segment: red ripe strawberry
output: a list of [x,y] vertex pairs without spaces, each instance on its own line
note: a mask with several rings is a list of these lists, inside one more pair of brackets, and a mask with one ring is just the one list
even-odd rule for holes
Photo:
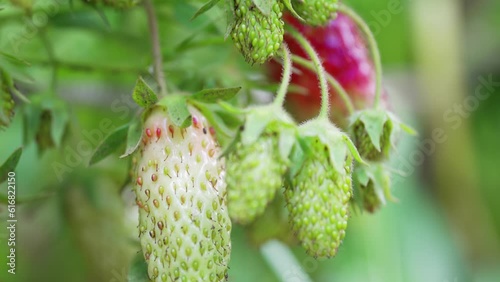
[[[330,21],[325,27],[312,27],[302,23],[290,15],[285,15],[285,21],[293,26],[308,39],[322,60],[326,71],[336,79],[348,93],[358,109],[371,105],[375,94],[375,70],[368,50],[360,30],[354,22],[346,15],[339,13],[337,19]],[[302,121],[314,117],[318,113],[321,99],[320,90],[318,86],[317,75],[313,72],[301,66],[293,65],[301,71],[292,75],[292,85],[301,87],[308,92],[304,93],[292,92],[287,97],[287,106],[297,119]],[[335,114],[341,114],[345,116],[346,108],[340,97],[334,92],[330,93],[332,108]],[[308,59],[305,53],[298,43],[290,36],[286,35],[284,39],[293,54]],[[273,62],[270,67],[272,79],[277,82],[281,80],[281,66]],[[333,117],[337,119],[338,115]]]

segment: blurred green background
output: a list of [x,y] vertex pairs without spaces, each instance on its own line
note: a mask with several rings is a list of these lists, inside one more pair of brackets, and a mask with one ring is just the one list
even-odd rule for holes
[[[352,216],[344,243],[336,257],[323,262],[307,257],[301,247],[292,247],[293,258],[284,246],[274,242],[259,247],[251,245],[242,227],[234,226],[230,281],[406,281],[425,282],[500,281],[500,110],[500,2],[493,0],[376,0],[348,0],[350,4],[364,17],[376,35],[384,62],[384,83],[390,95],[393,110],[420,132],[419,136],[402,138],[391,164],[394,169],[393,192],[400,202],[390,203],[375,215],[356,214]],[[26,61],[26,65],[3,60],[0,65],[15,73],[20,90],[33,101],[31,106],[17,100],[16,115],[10,127],[0,133],[0,164],[18,147],[23,146],[24,152],[17,168],[17,268],[14,277],[5,271],[7,260],[7,228],[0,228],[0,281],[126,281],[131,261],[138,251],[130,187],[125,185],[128,172],[127,162],[118,159],[118,153],[89,168],[90,149],[71,160],[72,153],[84,139],[94,148],[111,129],[127,123],[138,112],[131,102],[131,90],[139,74],[152,81],[148,68],[151,64],[149,36],[143,9],[139,7],[123,10],[84,5],[80,1],[0,0],[0,51]],[[159,19],[166,75],[180,90],[193,91],[206,87],[243,85],[242,100],[251,89],[268,87],[260,69],[246,65],[230,40],[224,42],[225,23],[223,11],[215,9],[193,21],[189,20],[203,1],[155,1]],[[42,139],[33,114],[48,110],[51,114],[48,122],[57,133],[51,141]],[[0,204],[0,219],[6,226],[7,212],[5,204]],[[446,137],[442,142],[433,137],[440,128]],[[0,190],[4,203],[7,184],[2,183]],[[32,7],[29,21],[22,7]],[[103,120],[112,125],[103,130]],[[488,97],[479,100],[478,93]]]

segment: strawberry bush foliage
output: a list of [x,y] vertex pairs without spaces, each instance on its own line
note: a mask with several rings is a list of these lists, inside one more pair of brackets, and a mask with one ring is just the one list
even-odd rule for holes
[[[133,19],[137,12],[145,14],[152,50],[146,57],[150,65],[132,71],[136,77],[135,87],[130,90],[138,110],[136,115],[102,139],[90,157],[89,166],[108,158],[117,158],[116,151],[121,148],[120,159],[131,166],[127,180],[135,194],[135,203],[139,213],[135,235],[140,243],[139,257],[130,268],[132,280],[175,281],[224,281],[228,279],[228,266],[231,254],[231,232],[233,224],[245,226],[251,242],[258,245],[274,237],[290,245],[299,244],[313,258],[331,258],[338,255],[353,211],[375,212],[392,198],[387,162],[401,130],[414,133],[386,108],[390,103],[384,95],[380,57],[377,45],[368,27],[352,9],[336,0],[238,0],[178,1],[84,0],[70,5],[58,0],[58,10],[89,9],[101,18],[102,24],[110,29],[107,13],[116,18],[122,13]],[[63,147],[72,126],[70,102],[56,95],[58,70],[64,64],[57,61],[47,31],[45,26],[38,31],[38,36],[49,57],[47,64],[54,68],[51,83],[35,94],[28,85],[36,83],[39,78],[28,75],[26,70],[36,63],[13,53],[0,51],[0,129],[9,128],[14,115],[22,115],[24,146],[34,142],[40,155],[52,148]],[[33,15],[33,2],[11,0],[12,9],[28,18]],[[14,170],[22,152],[19,148],[0,168],[2,173]],[[182,39],[163,38],[163,28],[173,34],[175,29],[181,30]],[[100,61],[101,71],[119,72],[119,67],[106,65],[106,61]],[[188,55],[204,48],[211,48],[208,56]],[[273,103],[267,103],[261,94],[276,93]],[[220,55],[227,52],[237,54],[227,59]],[[67,18],[54,16],[54,20],[72,22]],[[84,28],[93,29],[93,25],[86,22]],[[75,63],[73,67],[86,68]]]

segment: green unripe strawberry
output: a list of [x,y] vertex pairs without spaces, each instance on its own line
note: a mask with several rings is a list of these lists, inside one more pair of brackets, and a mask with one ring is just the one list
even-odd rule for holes
[[243,55],[246,61],[251,64],[262,64],[274,56],[279,49],[282,43],[284,34],[284,23],[282,19],[283,4],[279,1],[275,1],[268,15],[263,14],[255,5],[252,0],[234,0],[234,6],[235,22],[231,32],[231,36],[236,46]]
[[292,6],[294,10],[307,24],[315,26],[322,26],[326,25],[329,21],[335,18],[337,14],[338,4],[338,0],[292,0]]
[[314,257],[334,257],[345,235],[349,213],[349,205],[352,194],[351,176],[352,170],[352,154],[359,158],[347,136],[325,120],[315,120],[306,123],[300,127],[302,141],[300,146],[295,146],[292,155],[297,156],[292,162],[299,165],[291,169],[285,192],[285,196],[291,220],[292,229],[295,233],[308,254]]
[[173,125],[164,107],[156,107],[149,114],[144,124],[143,139],[133,161],[135,169],[135,189],[139,211],[139,233],[142,250],[148,265],[148,275],[154,281],[226,281],[231,247],[230,237],[231,225],[226,204],[226,186],[224,176],[224,164],[219,158],[220,148],[211,134],[206,120],[196,109],[190,108],[193,120],[192,125],[182,129]]
[[388,120],[384,122],[382,132],[379,138],[379,149],[375,146],[368,132],[367,131],[366,126],[361,120],[357,120],[352,126],[353,136],[357,148],[363,158],[372,161],[380,161],[386,159],[389,155],[391,147],[391,141],[390,139],[393,127],[392,122]]
[[331,257],[335,255],[345,235],[349,213],[349,202],[351,195],[351,181],[349,176],[351,171],[349,159],[346,160],[346,165],[343,172],[339,173],[332,169],[328,154],[325,153],[326,147],[319,140],[312,149],[315,153],[306,159],[301,170],[292,181],[291,186],[287,188],[285,193],[291,218],[292,229],[309,255],[316,257]]
[[[289,162],[288,157],[294,138],[294,132],[295,126],[289,116],[285,113],[269,106],[255,107],[247,113],[246,123],[236,142],[235,148],[229,151],[227,161],[228,206],[231,218],[238,223],[247,224],[262,214],[267,206],[274,198],[277,190],[283,186],[283,178]],[[290,136],[292,142],[284,142]],[[291,144],[286,148],[286,143]]]
[[227,174],[229,211],[232,219],[237,222],[243,224],[247,224],[255,219],[256,216],[261,215],[268,204],[274,197],[278,189],[282,187],[282,176],[285,172],[287,165],[281,158],[278,149],[278,138],[270,133],[265,133],[255,142],[247,146],[239,142],[236,146],[235,150],[230,153],[227,160]]

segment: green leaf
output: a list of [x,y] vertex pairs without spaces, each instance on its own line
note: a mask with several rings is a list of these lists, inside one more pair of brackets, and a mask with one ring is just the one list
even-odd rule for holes
[[156,94],[146,83],[140,76],[136,83],[132,96],[134,101],[140,106],[146,108],[153,106],[158,100],[158,98]]
[[370,179],[369,173],[367,168],[369,167],[366,165],[361,165],[356,167],[354,174],[357,180],[361,185],[366,186],[368,183]]
[[313,145],[315,141],[319,139],[320,138],[315,137],[305,136],[300,136],[300,134],[297,138],[297,141],[301,149],[304,153],[305,155],[309,155],[313,153]]
[[235,149],[237,145],[241,138],[241,131],[237,131],[236,136],[230,141],[228,145],[226,145],[221,154],[219,158],[221,158],[225,157]]
[[228,127],[229,128],[233,129],[238,128],[243,124],[243,119],[239,116],[224,110],[225,109],[221,109],[219,105],[216,106],[218,107],[214,109],[214,114],[215,114],[221,118],[221,119]]
[[192,98],[198,101],[208,103],[215,103],[220,101],[224,101],[228,100],[232,98],[238,93],[241,88],[242,87],[235,87],[233,88],[221,88],[205,89],[198,92],[192,95],[191,98]]
[[191,114],[189,111],[187,103],[187,97],[184,95],[170,95],[161,99],[157,104],[163,106],[167,109],[167,112],[173,123],[178,127],[185,128],[191,125],[192,121]]
[[374,187],[375,193],[381,202],[385,205],[387,201],[386,198],[387,191],[390,196],[390,191],[389,182],[385,172],[382,164],[378,163],[376,166],[375,164],[372,170],[373,170],[372,180],[374,184]]
[[252,1],[255,5],[264,15],[269,16],[271,13],[273,5],[276,3],[276,0],[252,0]]
[[16,64],[28,66],[30,66],[30,64],[26,61],[20,58],[14,56],[7,53],[3,52],[0,51],[0,54],[11,61],[12,62]]
[[244,127],[242,134],[242,143],[246,145],[250,144],[256,141],[262,133],[266,127],[274,118],[273,114],[267,110],[263,108],[259,108],[258,110],[253,110],[247,115]]
[[406,123],[399,122],[399,126],[402,130],[411,135],[414,136],[418,135],[418,132],[410,126],[405,124]]
[[0,183],[4,182],[8,177],[8,173],[14,171],[19,161],[22,154],[22,147],[21,147],[17,149],[16,149],[0,167]]
[[289,181],[297,175],[302,167],[304,162],[306,158],[306,154],[303,149],[303,147],[300,143],[300,138],[297,143],[293,146],[292,152],[290,156],[291,165],[290,166],[289,172],[287,175],[288,178],[290,178]]
[[148,276],[148,269],[147,264],[143,256],[141,251],[139,251],[132,261],[129,271],[127,279],[127,281],[132,282],[149,282],[150,280]]
[[111,30],[111,26],[109,21],[104,11],[103,7],[97,6],[96,4],[87,2],[96,12],[101,19],[104,24],[108,30]]
[[188,49],[193,41],[199,34],[202,30],[197,30],[190,35],[179,43],[174,49],[176,53],[177,54],[182,52]]
[[226,0],[226,5],[225,9],[227,25],[226,31],[224,37],[224,39],[227,39],[229,36],[235,24],[236,20],[235,16],[235,12],[234,1]]
[[23,144],[26,145],[30,144],[32,140],[34,140],[40,125],[41,118],[40,118],[42,111],[41,106],[39,103],[38,98],[43,95],[33,97],[33,103],[28,105],[24,108],[23,123]]
[[[336,139],[330,140],[334,142],[327,143],[329,142],[323,143],[328,146],[329,153],[330,157],[330,161],[332,162],[334,168],[339,172],[343,171],[347,154],[348,149],[343,139],[334,138]],[[325,139],[323,142],[326,141]]]
[[217,103],[220,106],[226,111],[233,114],[237,115],[241,115],[247,113],[248,111],[244,109],[242,109],[232,105],[232,104],[222,101],[221,101]]
[[293,8],[292,3],[291,5],[291,0],[282,0],[282,1],[286,7],[292,14],[294,17],[304,22],[306,21],[299,15],[298,14]]
[[366,110],[360,115],[359,119],[363,122],[365,129],[369,136],[371,141],[376,149],[381,152],[380,143],[380,139],[383,133],[384,124],[388,120],[388,116],[385,112],[377,111]]
[[347,146],[347,147],[353,156],[355,160],[362,164],[367,164],[362,158],[359,153],[356,147],[352,141],[347,135],[343,135],[343,137],[344,141]]
[[141,119],[134,119],[130,124],[128,129],[127,138],[126,149],[124,153],[119,158],[123,158],[133,154],[138,147],[141,141],[142,133],[142,123]]
[[69,118],[69,117],[68,113],[64,110],[60,109],[55,109],[53,112],[52,124],[52,128],[51,135],[56,147],[60,147],[64,133],[66,129]]
[[211,0],[205,4],[195,13],[191,19],[192,20],[196,19],[199,16],[203,14],[208,11],[216,5],[220,0]]
[[214,115],[214,110],[209,107],[205,104],[194,101],[192,101],[192,103],[203,115],[208,121],[210,125],[214,127],[214,128],[217,133],[221,133],[225,136],[228,137],[232,137],[233,135],[231,130],[226,126],[221,117],[215,114]]
[[0,53],[0,68],[7,72],[10,76],[16,80],[26,83],[33,83],[34,79],[28,74],[27,69],[29,65],[26,61],[21,60],[11,55],[4,53]]
[[69,115],[68,110],[65,105],[61,100],[57,100],[51,107],[52,114],[51,135],[52,139],[57,147],[61,146],[60,145],[65,131],[69,120]]
[[282,129],[279,136],[279,151],[281,156],[283,160],[288,160],[291,151],[293,147],[296,142],[296,131],[292,128],[282,128]]
[[97,148],[93,154],[89,162],[89,166],[94,164],[100,161],[117,150],[121,144],[125,143],[128,131],[128,124],[118,128],[107,136],[103,141]]

